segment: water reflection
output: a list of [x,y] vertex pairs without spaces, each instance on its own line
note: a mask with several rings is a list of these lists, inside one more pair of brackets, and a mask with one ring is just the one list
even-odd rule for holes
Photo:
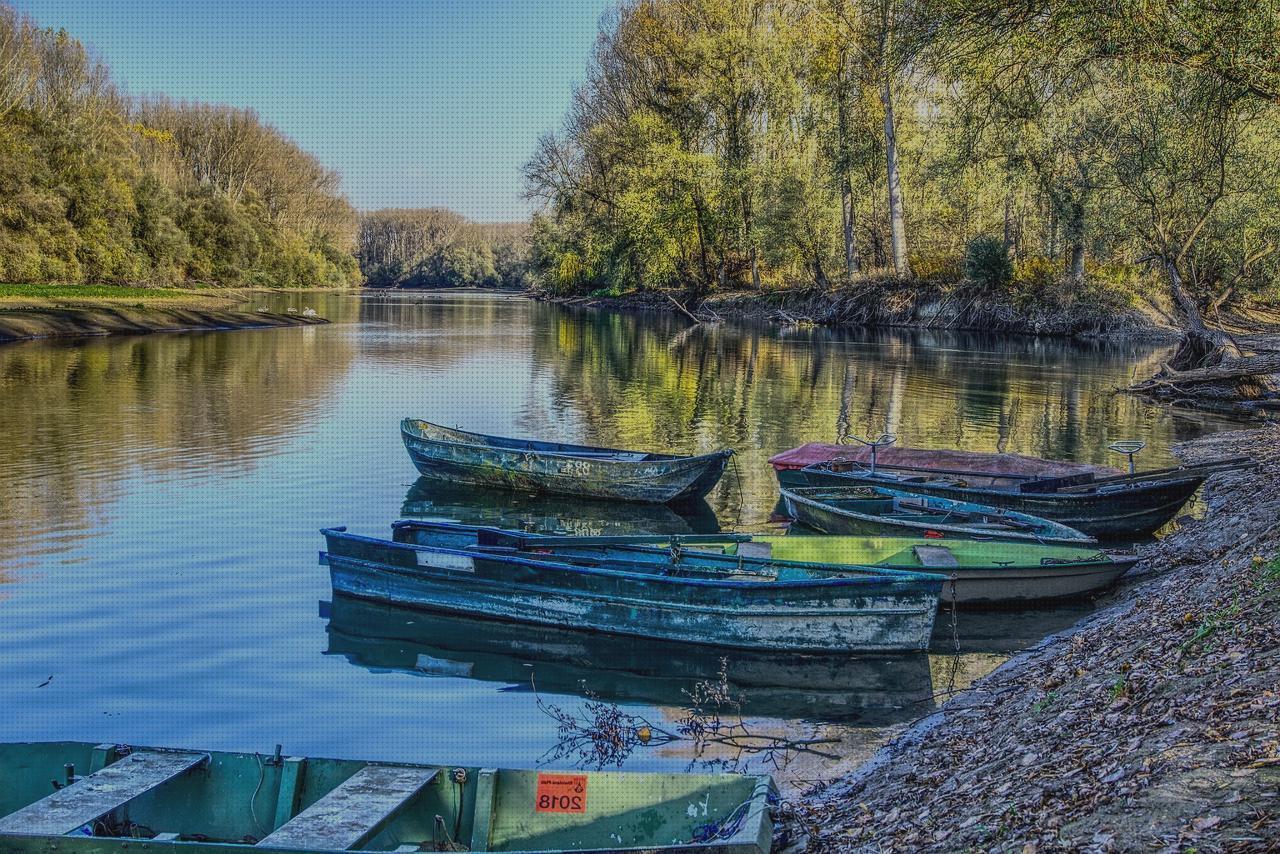
[[911,719],[930,710],[933,692],[928,658],[923,655],[886,657],[770,655],[741,650],[721,650],[558,629],[474,620],[372,603],[337,595],[331,603],[322,603],[321,614],[328,612],[328,654],[342,655],[363,667],[411,672],[431,676],[476,679],[503,684],[506,691],[534,691],[573,695],[590,694],[609,702],[650,704],[666,707],[686,706],[698,682],[718,683],[723,665],[731,696],[741,701],[741,713],[746,716],[879,725]]
[[587,500],[563,496],[532,495],[519,492],[486,489],[419,478],[405,496],[401,512],[406,517],[460,522],[465,524],[549,533],[594,536],[632,533],[637,531],[677,534],[708,534],[720,532],[720,524],[714,512],[705,500],[670,506]]

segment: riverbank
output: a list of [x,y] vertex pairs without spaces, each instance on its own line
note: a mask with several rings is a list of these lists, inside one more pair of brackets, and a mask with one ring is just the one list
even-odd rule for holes
[[262,310],[250,311],[243,308],[257,291],[239,290],[210,290],[63,285],[0,285],[0,343],[33,339],[172,332],[286,327],[328,323],[323,318],[301,314],[278,314]]
[[885,747],[858,771],[815,790],[785,809],[792,842],[808,850],[983,850],[1141,849],[1261,850],[1280,841],[1280,535],[1280,427],[1210,436],[1175,449],[1188,462],[1247,454],[1261,463],[1256,471],[1217,475],[1206,488],[1209,513],[1144,550],[1146,559],[1106,606],[1079,625],[1012,659]]
[[529,296],[561,303],[622,310],[652,310],[681,313],[701,322],[725,319],[762,321],[790,325],[817,325],[839,327],[897,327],[1089,338],[1120,336],[1174,341],[1179,333],[1170,313],[1159,303],[1136,299],[1133,304],[1078,301],[1070,305],[1059,306],[1032,301],[1017,302],[960,289],[948,289],[917,282],[906,285],[892,278],[863,281],[854,287],[823,291],[801,288],[761,291],[737,291],[712,294],[694,306],[678,296],[652,291],[636,291],[618,296],[556,297],[534,292]]

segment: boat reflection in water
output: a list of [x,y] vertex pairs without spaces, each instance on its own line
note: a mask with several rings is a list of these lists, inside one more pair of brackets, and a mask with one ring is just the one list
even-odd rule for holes
[[718,683],[723,663],[731,696],[741,699],[742,716],[863,724],[883,724],[915,719],[933,708],[933,690],[928,659],[924,654],[888,656],[810,655],[784,654],[776,656],[741,650],[721,650],[559,629],[476,620],[384,605],[337,595],[331,603],[321,603],[321,616],[328,615],[329,654],[342,655],[361,666],[504,683],[517,690],[533,690],[533,679],[539,691],[582,696],[585,692],[608,702],[688,706],[690,693],[699,682]]
[[641,504],[583,499],[566,496],[550,496],[486,489],[419,478],[408,490],[400,513],[407,518],[445,519],[462,523],[531,531],[589,536],[628,534],[640,532],[667,534],[713,534],[721,530],[714,511],[704,499],[672,505]]
[[955,616],[954,633],[952,626],[952,615],[948,606],[944,605],[936,618],[929,650],[935,654],[961,653],[995,654],[1009,656],[1036,646],[1047,637],[1066,631],[1095,611],[1098,606],[1091,601],[1084,600],[1027,608],[990,609],[979,611],[959,610]]

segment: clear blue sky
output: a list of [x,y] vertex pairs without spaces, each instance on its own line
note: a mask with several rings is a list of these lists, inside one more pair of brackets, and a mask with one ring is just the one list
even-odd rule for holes
[[614,0],[206,0],[8,0],[42,26],[63,27],[97,51],[125,91],[248,106],[343,176],[346,195],[361,210],[389,206],[446,206],[479,220],[523,220],[531,208],[521,197],[520,167],[532,152],[538,136],[561,125],[573,87],[583,79],[600,18]]

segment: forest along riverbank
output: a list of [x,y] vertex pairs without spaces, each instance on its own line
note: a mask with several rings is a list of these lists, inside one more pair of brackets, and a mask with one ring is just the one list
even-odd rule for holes
[[313,314],[253,311],[243,308],[251,292],[147,288],[59,286],[0,286],[0,343],[33,339],[208,330],[267,328],[321,324],[329,322]]
[[530,290],[530,297],[561,303],[622,310],[655,310],[680,313],[698,322],[711,322],[724,319],[759,320],[788,325],[808,324],[839,327],[903,327],[1086,338],[1122,335],[1128,337],[1175,341],[1179,333],[1171,318],[1157,305],[1144,303],[1140,306],[1100,303],[1059,306],[1044,301],[1020,304],[978,291],[961,288],[928,287],[917,281],[906,283],[891,278],[867,281],[855,287],[825,290],[802,288],[714,293],[697,302],[655,291],[636,291],[617,296],[556,297]]
[[788,837],[795,846],[821,852],[859,847],[952,850],[974,847],[1030,851],[1084,846],[1252,848],[1280,841],[1280,495],[1280,427],[1220,434],[1177,446],[1176,453],[1189,462],[1248,454],[1260,463],[1258,470],[1217,475],[1205,489],[1210,512],[1148,548],[1134,578],[1102,609],[1069,632],[1051,638],[1005,664],[886,746],[859,771],[825,785],[786,807]]

